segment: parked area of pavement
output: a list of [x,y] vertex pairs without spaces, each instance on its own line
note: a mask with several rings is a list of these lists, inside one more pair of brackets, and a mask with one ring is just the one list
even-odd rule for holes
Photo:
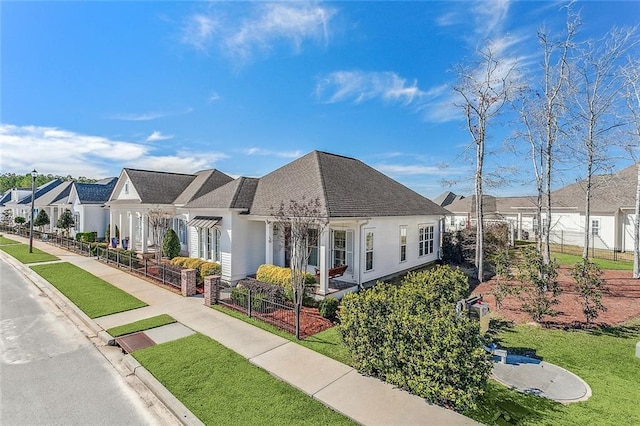
[[[68,252],[60,248],[36,241],[35,246],[91,273],[145,302],[148,306],[91,320],[76,309],[78,315],[98,335],[109,338],[103,330],[162,314],[168,314],[177,320],[177,324],[162,327],[143,334],[151,341],[158,344],[187,335],[195,331],[210,337],[277,377],[357,422],[368,425],[411,424],[440,424],[455,425],[478,424],[472,420],[453,411],[428,403],[424,400],[374,378],[363,376],[351,367],[292,342],[205,306],[202,297],[183,297],[129,274],[89,258]],[[533,389],[546,389],[544,381],[548,379],[554,384],[552,390],[546,391],[549,397],[559,396],[563,403],[585,397],[568,375],[576,377],[557,366],[554,375],[541,375],[539,369],[521,368],[511,362],[494,369],[495,377],[508,386],[518,387],[520,380]],[[45,286],[52,292],[58,291],[28,268],[0,251],[1,256],[23,272],[38,286]],[[197,423],[197,418],[184,414],[185,406],[172,410],[185,423]],[[137,371],[142,368],[135,362],[130,363]],[[12,235],[15,240],[23,242],[28,240]],[[169,406],[174,402],[162,400]],[[545,372],[553,369],[545,365]]]

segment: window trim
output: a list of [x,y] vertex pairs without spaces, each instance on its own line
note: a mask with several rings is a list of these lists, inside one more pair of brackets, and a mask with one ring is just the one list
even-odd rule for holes
[[427,223],[423,224],[418,224],[418,257],[422,257],[430,255],[434,253],[435,243],[434,245],[435,235],[435,224],[431,223]]
[[[600,236],[601,224],[600,219],[590,219],[591,223],[591,227],[590,225],[591,230],[590,234],[593,236]],[[596,224],[596,226],[593,225]]]
[[399,249],[400,263],[403,263],[407,261],[407,226],[405,225],[401,225],[399,229]]
[[[374,229],[365,229],[364,254],[365,252],[364,267],[364,271],[369,272],[374,270],[374,247],[375,249],[374,240]],[[369,235],[371,238],[371,244],[369,248]],[[370,254],[370,259],[368,258]]]

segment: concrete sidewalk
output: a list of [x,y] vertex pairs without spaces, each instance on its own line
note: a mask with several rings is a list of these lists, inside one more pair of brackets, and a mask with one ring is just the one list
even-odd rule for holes
[[[477,422],[455,412],[428,403],[424,400],[374,378],[362,376],[353,368],[297,344],[205,306],[201,297],[185,298],[125,272],[106,265],[92,258],[83,257],[46,243],[34,240],[34,246],[41,250],[57,256],[62,260],[73,264],[95,275],[138,298],[150,306],[95,319],[98,329],[106,329],[164,313],[171,315],[179,322],[196,331],[208,336],[243,356],[253,363],[326,405],[359,423],[369,425],[469,425]],[[11,234],[10,238],[23,242],[28,240]]]

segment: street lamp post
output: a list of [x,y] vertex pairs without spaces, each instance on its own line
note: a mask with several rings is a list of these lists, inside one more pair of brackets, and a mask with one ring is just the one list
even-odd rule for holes
[[30,228],[29,251],[29,253],[33,253],[33,235],[34,213],[35,191],[35,183],[37,175],[37,171],[35,169],[31,172],[32,182],[32,194],[31,199]]

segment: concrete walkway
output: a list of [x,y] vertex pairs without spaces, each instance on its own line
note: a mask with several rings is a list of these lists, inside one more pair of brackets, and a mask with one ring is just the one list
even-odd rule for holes
[[[150,306],[99,318],[93,320],[98,329],[106,329],[165,313],[191,329],[208,336],[243,356],[253,363],[326,405],[359,423],[369,425],[470,425],[476,422],[455,412],[428,403],[424,400],[376,379],[360,375],[353,368],[285,339],[204,306],[202,297],[185,298],[134,276],[106,265],[92,258],[83,257],[46,243],[34,240],[34,246],[43,251],[57,256],[62,260],[73,264],[97,276],[143,301]],[[28,242],[23,238],[11,235],[11,239]]]

